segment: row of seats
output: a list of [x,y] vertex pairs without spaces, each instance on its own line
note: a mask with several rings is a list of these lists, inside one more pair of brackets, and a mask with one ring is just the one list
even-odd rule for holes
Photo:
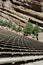
[[[16,33],[16,36],[13,32],[13,35],[11,32],[11,34],[7,32],[6,33],[4,32],[0,34],[0,43],[2,44],[3,43],[4,45],[4,42],[6,46],[7,44],[10,45],[16,46],[25,47],[30,48],[28,47],[33,48],[31,47],[38,49],[39,48],[39,49],[43,50],[43,45],[42,43],[28,38],[23,36],[17,35]],[[39,47],[40,46],[40,48]],[[42,49],[41,49],[41,48],[42,48]]]
[[[30,39],[24,36],[19,35],[9,31],[1,30],[0,28],[0,58],[4,58],[8,57],[6,58],[11,57],[16,57],[20,58],[18,57],[30,56],[39,55],[43,55],[43,43]],[[4,64],[3,62],[3,65],[25,65],[25,63],[33,62],[33,60],[31,60],[27,61],[15,62]]]
[[12,50],[11,49],[15,51],[27,51],[28,52],[30,50],[34,50],[32,51],[37,50],[42,50],[43,52],[43,44],[42,43],[28,38],[14,33],[10,32],[6,31],[8,32],[6,32],[2,30],[0,30],[1,31],[0,34],[0,46],[3,50],[3,48],[6,49]]

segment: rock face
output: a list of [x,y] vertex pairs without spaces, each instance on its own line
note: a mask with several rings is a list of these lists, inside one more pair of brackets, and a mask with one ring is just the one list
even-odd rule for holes
[[21,1],[23,5],[25,3],[30,6],[30,8],[34,9],[32,10],[41,11],[42,13],[43,3],[42,5],[43,1],[41,0],[0,0],[0,2],[4,8],[5,4],[7,7],[11,7],[11,2],[13,5],[16,1],[20,3]]
[[31,8],[35,10],[36,11],[42,12],[42,10],[41,3],[36,1],[33,1],[31,4]]
[[18,25],[21,25],[23,27],[26,25],[24,24],[30,20],[30,22],[34,23],[32,24],[39,23],[37,24],[43,28],[43,1],[41,0],[0,0],[0,19],[6,19],[10,20]]
[[[15,1],[19,1],[23,3],[28,3],[29,6],[30,4],[30,8],[37,11],[42,12],[42,7],[43,9],[42,4],[43,1],[41,0],[17,0]],[[14,0],[9,0],[13,3],[14,3]]]

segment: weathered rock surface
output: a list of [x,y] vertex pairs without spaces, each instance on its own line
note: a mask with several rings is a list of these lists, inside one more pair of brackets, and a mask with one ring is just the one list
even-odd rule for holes
[[24,27],[25,23],[29,21],[30,19],[30,22],[34,23],[32,24],[39,23],[37,24],[43,28],[43,1],[41,0],[0,0],[0,19],[6,19],[10,20],[18,25],[22,25],[20,26]]

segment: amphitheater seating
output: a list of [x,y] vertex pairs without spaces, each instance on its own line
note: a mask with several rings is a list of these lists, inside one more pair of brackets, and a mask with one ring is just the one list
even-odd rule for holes
[[[16,34],[13,32],[5,30],[0,29],[0,56],[1,60],[3,57],[3,59],[8,58],[12,58],[10,59],[14,58],[18,58],[19,62],[17,61],[13,62],[12,60],[12,62],[8,62],[4,64],[3,62],[2,65],[25,65],[30,62],[33,62],[40,59],[37,57],[37,59],[33,59],[29,60],[28,58],[34,56],[32,57],[36,56],[40,56],[43,55],[43,43],[42,43],[38,41],[32,40],[34,39],[27,38],[27,37]],[[21,23],[20,26],[24,27],[25,23],[28,22],[28,19],[32,24],[39,23],[37,24],[43,28],[43,13],[40,11],[33,10],[35,9],[31,7],[32,3],[31,4],[30,0],[29,1],[28,3],[27,0],[26,0],[25,4],[24,2],[21,2],[21,0],[9,0],[12,2],[10,2],[12,5],[11,9],[9,8],[0,6],[0,14],[1,12],[0,17],[4,18],[8,20],[10,20],[14,22],[18,25],[20,25],[18,23],[20,22]],[[43,57],[41,57],[40,60],[43,60]]]
[[10,32],[6,31],[8,32],[6,32],[2,30],[0,30],[1,31],[0,34],[0,48],[3,47],[1,48],[8,49],[8,47],[10,51],[11,49],[16,50],[23,51],[36,50],[43,50],[43,43],[33,40],[23,36]]
[[[0,58],[4,58],[15,57],[19,57],[17,58],[27,56],[32,56],[43,55],[43,43],[36,41],[32,39],[30,39],[24,36],[22,36],[10,31],[0,29]],[[8,64],[14,65],[20,64],[19,65],[23,64],[26,65],[24,64],[27,63],[27,60],[26,62],[25,61],[20,61],[22,62],[16,62],[13,64],[13,62],[5,64],[8,65],[6,64],[10,65]],[[28,63],[29,62],[30,62],[29,60]],[[33,62],[32,60],[31,62]],[[3,65],[5,65],[4,63]]]

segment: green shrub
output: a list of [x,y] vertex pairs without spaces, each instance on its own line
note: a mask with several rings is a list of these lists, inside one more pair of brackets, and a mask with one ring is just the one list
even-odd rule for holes
[[0,26],[4,25],[3,24],[3,20],[0,20]]
[[8,20],[7,25],[10,29],[12,27],[12,23],[13,22],[9,21]]
[[25,26],[23,30],[23,32],[27,34],[31,34],[33,30],[33,26],[32,23],[28,22]]
[[14,24],[12,24],[12,29],[15,30],[16,30],[16,25]]
[[7,26],[8,24],[7,20],[5,20],[2,22],[2,26]]
[[10,28],[11,28],[12,24],[12,22],[7,20],[0,20],[0,25],[2,26],[6,26]]
[[37,25],[35,26],[33,31],[34,35],[38,35],[38,33],[40,33],[42,31],[40,27]]
[[33,33],[36,37],[37,41],[38,39],[38,33],[40,33],[42,31],[40,27],[37,25],[34,27]]
[[19,25],[16,29],[16,32],[22,32],[22,29]]
[[42,31],[43,33],[43,28]]

